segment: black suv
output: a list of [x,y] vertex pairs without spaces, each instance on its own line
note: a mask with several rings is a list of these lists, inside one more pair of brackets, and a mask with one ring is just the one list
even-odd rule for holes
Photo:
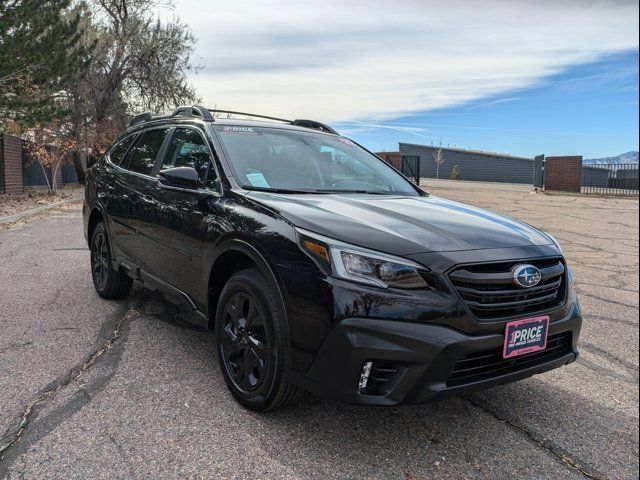
[[83,213],[95,288],[103,298],[125,297],[135,279],[180,305],[190,320],[215,330],[217,357],[228,387],[238,402],[256,411],[288,405],[305,391],[350,403],[380,405],[423,402],[522,379],[575,361],[582,318],[569,270],[558,243],[550,235],[502,215],[428,195],[387,163],[326,125],[310,120],[287,120],[247,114],[217,118],[206,108],[190,105],[162,118],[144,114],[135,118],[104,157],[89,169]]

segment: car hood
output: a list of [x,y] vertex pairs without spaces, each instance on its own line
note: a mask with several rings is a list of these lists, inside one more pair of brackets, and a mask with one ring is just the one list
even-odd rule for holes
[[271,208],[298,227],[352,244],[397,255],[407,255],[419,253],[548,245],[552,242],[546,235],[528,225],[497,213],[432,196],[424,197],[388,196],[360,194],[279,194],[267,192],[250,192],[247,197]]

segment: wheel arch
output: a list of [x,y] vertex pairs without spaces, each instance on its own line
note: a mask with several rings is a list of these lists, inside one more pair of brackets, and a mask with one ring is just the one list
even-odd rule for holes
[[90,244],[93,232],[93,231],[98,223],[102,220],[106,225],[106,219],[102,211],[99,207],[94,207],[91,212],[88,220],[87,229],[87,240]]
[[96,203],[91,210],[87,223],[87,243],[90,248],[91,244],[91,239],[93,231],[96,225],[101,221],[104,223],[108,238],[108,243],[112,259],[115,263],[114,247],[113,243],[114,239],[112,235],[106,211],[103,205],[99,203]]
[[276,290],[282,317],[285,323],[284,329],[285,337],[285,366],[291,366],[290,332],[287,310],[285,306],[285,293],[276,271],[265,254],[248,240],[240,238],[229,238],[219,243],[216,247],[208,265],[207,292],[207,309],[209,320],[209,328],[215,329],[216,314],[218,298],[225,284],[234,273],[253,266],[257,268],[267,280]]

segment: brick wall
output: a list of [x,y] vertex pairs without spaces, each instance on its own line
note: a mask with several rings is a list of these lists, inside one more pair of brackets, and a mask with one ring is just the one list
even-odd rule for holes
[[20,138],[4,134],[3,140],[0,144],[2,147],[2,153],[0,156],[0,160],[2,163],[0,170],[1,175],[0,182],[1,186],[0,190],[6,193],[18,193],[23,190],[22,167],[22,143]]
[[582,179],[582,156],[566,156],[564,157],[547,157],[545,164],[544,181],[546,190],[552,190],[581,193]]
[[402,155],[398,152],[380,152],[375,154],[388,163],[394,166],[396,169],[401,170],[402,166]]

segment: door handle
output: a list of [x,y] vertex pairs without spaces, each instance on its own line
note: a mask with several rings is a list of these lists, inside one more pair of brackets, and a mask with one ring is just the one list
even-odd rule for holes
[[148,196],[141,196],[141,200],[145,207],[149,207],[153,206],[155,202],[154,201],[152,197]]

